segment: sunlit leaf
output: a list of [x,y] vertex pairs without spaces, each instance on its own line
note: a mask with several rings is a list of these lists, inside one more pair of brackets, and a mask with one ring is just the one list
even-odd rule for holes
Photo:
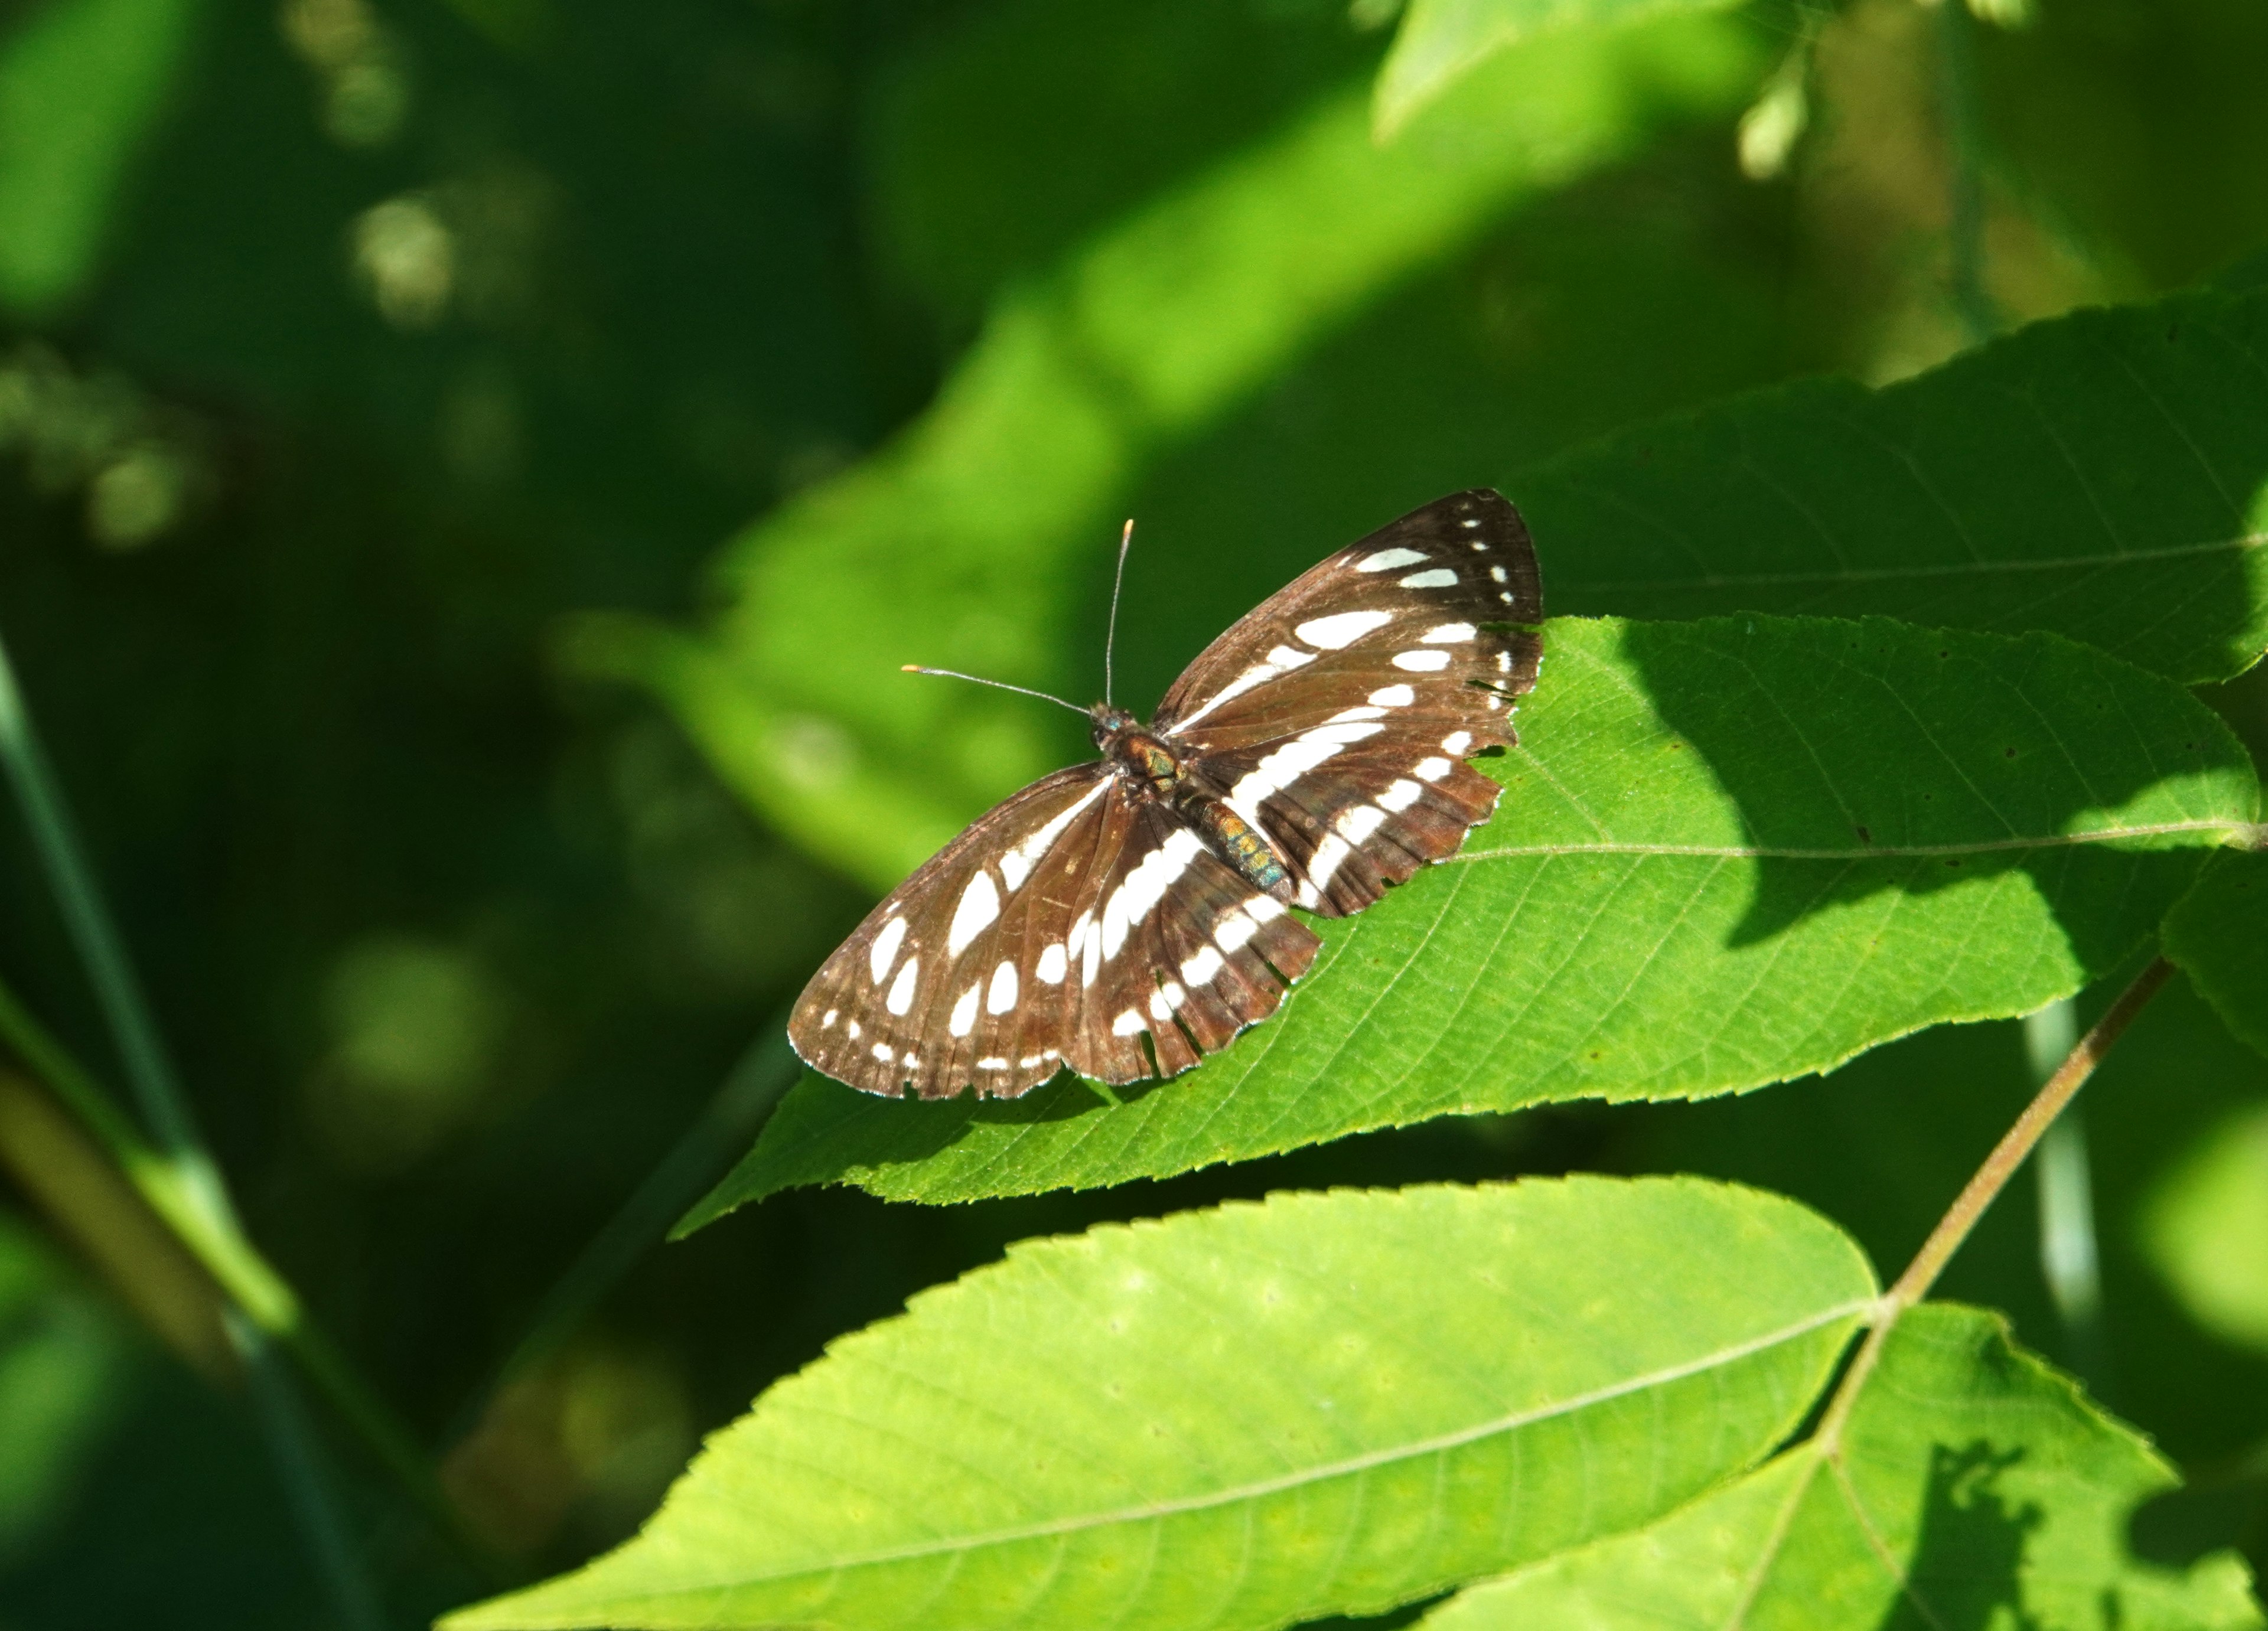
[[2228,1118],[2184,1157],[2152,1194],[2143,1219],[2146,1247],[2169,1286],[2197,1322],[2227,1341],[2268,1352],[2268,1108],[2255,1108]]
[[101,245],[128,163],[160,111],[202,7],[199,0],[52,0],[36,7],[0,45],[0,303],[25,316],[43,316],[80,290]]
[[2127,1519],[2139,1502],[2177,1480],[2139,1437],[2098,1411],[2068,1380],[2012,1344],[1997,1316],[1950,1304],[1926,1304],[1905,1316],[1852,1415],[1842,1457],[1830,1465],[1808,1444],[1659,1523],[1466,1591],[1425,1618],[1427,1631],[1474,1631],[1550,1627],[1556,1631],[1880,1631],[1880,1627],[2117,1627],[2124,1631],[2210,1631],[2260,1625],[2242,1561],[2225,1550],[2183,1567],[2138,1558],[2126,1539]]
[[[990,801],[1059,764],[1063,737],[1029,702],[898,673],[916,660],[1057,690],[1086,558],[1105,573],[1124,500],[1150,459],[1201,431],[1394,284],[1459,248],[1513,206],[1628,152],[1667,119],[1737,106],[1755,79],[1756,45],[1729,21],[1686,18],[1617,33],[1575,32],[1527,47],[1459,92],[1472,105],[1382,153],[1371,144],[1359,88],[1326,99],[1095,235],[1079,253],[1004,300],[926,414],[873,459],[790,502],[734,540],[718,567],[726,613],[700,636],[602,624],[577,645],[585,666],[637,676],[663,694],[725,776],[776,827],[820,857],[878,887],[893,886]],[[1318,540],[1316,558],[1345,540]]]
[[1521,709],[1522,747],[1493,765],[1506,796],[1458,860],[1420,877],[1359,918],[1323,925],[1324,958],[1278,1013],[1213,1062],[1170,1084],[1109,1094],[1071,1077],[1015,1101],[909,1103],[868,1097],[814,1077],[793,1091],[747,1159],[686,1226],[776,1188],[843,1180],[896,1197],[936,1201],[1124,1182],[1445,1114],[1578,1098],[1702,1097],[1824,1069],[1867,1047],[1931,1023],[2023,1013],[2071,992],[2141,945],[2216,845],[2255,819],[2259,790],[2242,748],[2209,710],[2173,683],[2048,635],[2015,638],[1867,622],[1758,618],[1668,625],[1563,620],[1550,626],[1542,686]]
[[710,1444],[641,1537],[578,1573],[450,1618],[450,1629],[597,1625],[988,1627],[1116,1622],[1162,1631],[1274,1626],[1322,1613],[1374,1610],[1648,1520],[1764,1454],[1800,1420],[1874,1291],[1865,1260],[1831,1223],[1778,1197],[1692,1180],[1579,1179],[1506,1187],[1300,1194],[1012,1247],[1006,1261],[916,1299],[908,1313],[843,1341]]
[[1410,0],[1392,47],[1379,72],[1373,94],[1373,126],[1381,142],[1394,138],[1414,116],[1495,55],[1514,45],[1564,29],[1610,26],[1648,13],[1675,9],[1700,10],[1724,6],[1730,0]]
[[2194,293],[2149,306],[2087,312],[2034,327],[1924,376],[1875,392],[1844,379],[1807,380],[1631,430],[1506,484],[1536,531],[1556,609],[1668,618],[1749,610],[1841,615],[1886,614],[1945,627],[2062,632],[2191,683],[2226,678],[2250,665],[2268,645],[2268,291]]
[[2165,951],[2213,1005],[2234,1034],[2268,1054],[2268,852],[2220,856],[2195,888],[2169,914],[2165,925]]

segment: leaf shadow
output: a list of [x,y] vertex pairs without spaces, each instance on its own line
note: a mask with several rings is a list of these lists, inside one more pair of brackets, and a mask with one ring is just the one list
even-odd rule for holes
[[2122,848],[2066,838],[2170,780],[2218,769],[2242,751],[2205,713],[2164,708],[2138,722],[2133,702],[2146,676],[2054,636],[2000,637],[1915,628],[1885,619],[1786,621],[1741,618],[1699,622],[1624,624],[1623,654],[1668,731],[1697,752],[1737,811],[1755,856],[1751,900],[1727,941],[1734,949],[1764,944],[1813,915],[1859,906],[1884,892],[1917,896],[1959,887],[1979,891],[2021,872],[2054,913],[2078,964],[2099,972],[2129,952],[2155,921],[2117,904],[2161,893],[2141,886],[2153,871],[2184,878],[2197,866],[2197,850]]
[[2002,1475],[2025,1458],[2022,1449],[1999,1451],[1979,1439],[1962,1448],[1934,1444],[1920,1524],[1906,1573],[1907,1588],[1878,1624],[1878,1631],[2043,1631],[2043,1622],[2025,1609],[2021,1569],[2029,1537],[2045,1520],[2036,1504],[2014,1505],[1998,1488]]

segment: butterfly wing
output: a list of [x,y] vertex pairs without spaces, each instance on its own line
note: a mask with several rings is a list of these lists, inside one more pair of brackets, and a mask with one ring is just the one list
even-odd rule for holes
[[973,1083],[983,1095],[1015,1097],[1054,1076],[1064,1062],[1095,1078],[1122,1084],[1184,1069],[1278,1006],[1285,983],[1308,967],[1320,943],[1211,854],[1181,819],[1101,762],[1071,768],[1037,782],[986,814],[881,902],[810,981],[790,1018],[789,1038],[807,1063],[851,1085],[884,1095],[952,1096]]
[[1071,1012],[1060,967],[1038,965],[1049,936],[1059,941],[1088,885],[1086,873],[1127,819],[1116,778],[1104,763],[1088,763],[1057,772],[1027,787],[982,817],[880,903],[808,983],[791,1016],[788,1036],[803,1060],[839,1080],[881,1095],[950,1096],[974,1082],[984,1092],[1013,1096],[1055,1074],[1071,1031]]
[[1166,695],[1155,729],[1193,755],[1208,786],[1270,839],[1292,867],[1298,905],[1333,917],[1360,910],[1424,864],[1450,856],[1496,804],[1497,784],[1462,762],[1468,754],[1513,745],[1512,700],[1533,687],[1541,659],[1542,586],[1531,541],[1516,510],[1496,492],[1478,489],[1435,501],[1331,556],[1248,615],[1201,654]]

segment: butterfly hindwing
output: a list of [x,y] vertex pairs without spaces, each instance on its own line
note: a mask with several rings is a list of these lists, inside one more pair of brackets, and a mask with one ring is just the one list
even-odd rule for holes
[[1322,944],[1313,933],[1214,855],[1179,816],[1154,799],[1138,804],[1131,836],[1114,865],[1098,874],[1094,901],[1072,926],[1071,963],[1079,987],[1080,1018],[1065,1060],[1084,1075],[1116,1084],[1179,1073],[1276,1010],[1288,984],[1307,970]]

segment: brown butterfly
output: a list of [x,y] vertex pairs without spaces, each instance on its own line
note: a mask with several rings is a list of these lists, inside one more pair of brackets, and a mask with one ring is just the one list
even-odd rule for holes
[[1272,1011],[1315,957],[1321,941],[1287,907],[1335,917],[1358,913],[1425,863],[1447,858],[1492,811],[1500,789],[1462,760],[1513,744],[1512,700],[1533,688],[1541,659],[1542,586],[1530,537],[1510,502],[1477,489],[1439,499],[1336,553],[1236,622],[1184,670],[1148,726],[1106,702],[1086,709],[1101,759],[1051,774],[991,809],[881,902],[811,981],[793,1010],[788,1033],[800,1056],[824,1073],[876,1094],[1019,1096],[1067,1066],[1117,1084],[1184,1070]]

